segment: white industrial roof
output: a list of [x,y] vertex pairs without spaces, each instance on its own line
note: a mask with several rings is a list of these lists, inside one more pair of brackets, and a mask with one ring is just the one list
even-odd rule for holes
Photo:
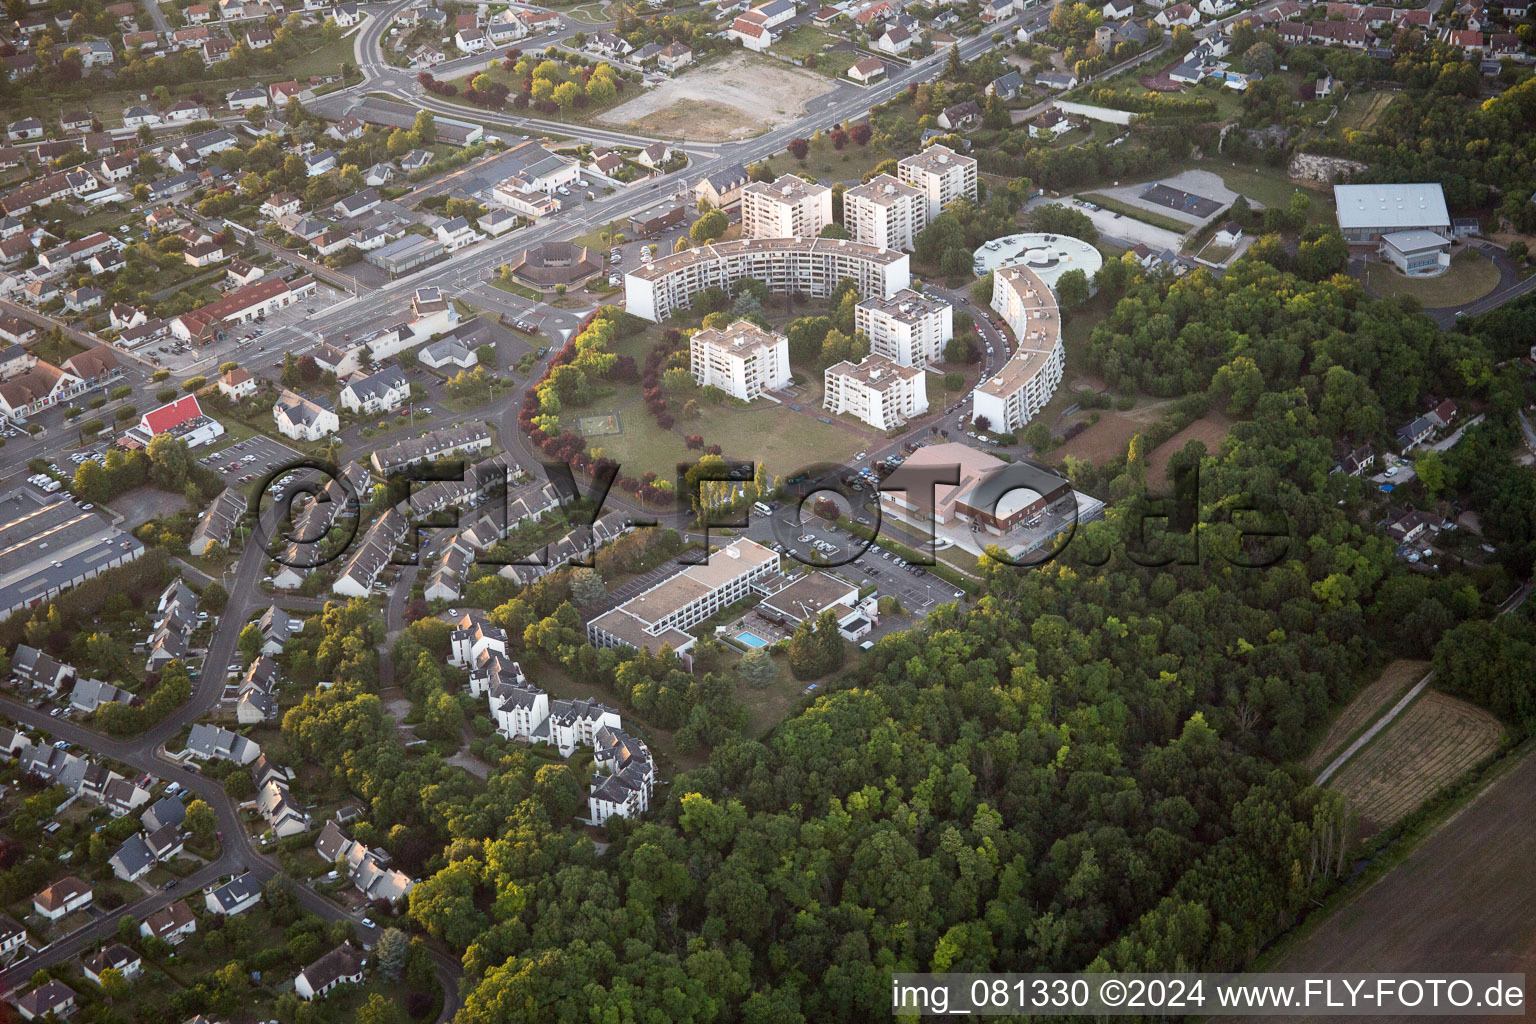
[[1409,253],[1444,247],[1450,244],[1448,239],[1432,231],[1416,229],[1390,233],[1382,236],[1382,241],[1403,253]]
[[1341,229],[1450,227],[1450,221],[1441,186],[1437,183],[1334,185],[1338,221]]

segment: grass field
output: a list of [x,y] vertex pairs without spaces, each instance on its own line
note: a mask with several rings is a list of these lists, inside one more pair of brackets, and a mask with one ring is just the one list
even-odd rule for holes
[[1232,161],[1219,159],[1206,159],[1192,162],[1188,168],[1207,171],[1219,175],[1228,188],[1267,206],[1287,206],[1294,192],[1300,190],[1306,192],[1313,200],[1308,216],[1308,224],[1334,223],[1334,210],[1331,192],[1321,186],[1292,182],[1283,167],[1255,167],[1248,165],[1235,165]]
[[1492,715],[1466,703],[1429,688],[1333,777],[1329,784],[1343,794],[1351,808],[1359,814],[1362,827],[1370,832],[1393,825],[1498,749],[1504,728]]
[[1099,193],[1087,193],[1080,197],[1112,212],[1116,212],[1151,225],[1183,235],[1191,230],[1194,225],[1155,213]]
[[[853,432],[835,424],[823,424],[814,416],[810,405],[800,414],[762,400],[747,410],[732,405],[704,407],[698,420],[679,420],[674,431],[663,431],[639,401],[622,410],[623,433],[595,439],[593,443],[623,466],[625,475],[639,476],[648,469],[667,479],[673,479],[677,463],[696,463],[699,453],[686,449],[683,434],[701,434],[708,444],[720,444],[727,457],[764,462],[770,474],[787,475],[811,462],[842,460],[870,444],[870,435]],[[587,415],[599,415],[610,410],[595,409]]]
[[1395,97],[1394,93],[1384,92],[1355,91],[1341,105],[1338,117],[1339,127],[1352,130],[1365,130],[1371,128],[1382,115]]
[[1355,737],[1390,708],[1405,692],[1421,679],[1428,668],[1428,663],[1420,660],[1398,659],[1385,666],[1378,678],[1358,692],[1343,708],[1303,763],[1309,768],[1316,770],[1323,768]]
[[1365,283],[1368,289],[1381,296],[1407,295],[1416,299],[1426,309],[1461,305],[1482,297],[1492,291],[1500,279],[1499,271],[1492,262],[1471,252],[1463,252],[1454,256],[1451,268],[1440,276],[1428,278],[1408,278],[1388,264],[1371,262],[1366,264]]
[[787,152],[781,152],[767,161],[774,176],[807,171],[827,181],[857,182],[878,164],[894,155],[880,147],[870,144],[861,147],[850,142],[839,152],[824,135],[820,140],[812,141],[805,161],[797,161]]
[[1264,965],[1264,970],[1305,972],[1490,970],[1536,972],[1536,828],[1536,758],[1528,756],[1488,787],[1377,882],[1299,940],[1276,963]]
[[1233,421],[1223,413],[1212,412],[1188,425],[1148,454],[1146,476],[1149,488],[1155,490],[1164,489],[1167,485],[1166,468],[1173,454],[1181,450],[1190,440],[1198,440],[1204,443],[1208,452],[1215,452],[1230,429]]
[[1125,455],[1131,437],[1143,429],[1143,425],[1123,415],[1111,410],[1101,410],[1099,421],[1059,447],[1052,449],[1049,454],[1057,460],[1069,455],[1097,464],[1102,464]]

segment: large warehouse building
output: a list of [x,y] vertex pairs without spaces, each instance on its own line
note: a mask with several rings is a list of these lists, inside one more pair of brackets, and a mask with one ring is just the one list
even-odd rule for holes
[[136,539],[110,525],[102,516],[86,511],[72,501],[38,498],[24,490],[17,490],[0,497],[0,617],[53,598],[64,591],[111,568],[136,560],[144,553],[144,546]]
[[1338,222],[1342,235],[1351,244],[1376,244],[1386,235],[1410,231],[1428,231],[1448,239],[1451,234],[1451,223],[1441,186],[1437,183],[1336,185],[1334,189]]

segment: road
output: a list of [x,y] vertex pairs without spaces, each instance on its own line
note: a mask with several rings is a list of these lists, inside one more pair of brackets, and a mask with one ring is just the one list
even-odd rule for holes
[[[0,987],[11,991],[25,984],[36,970],[68,960],[115,934],[117,920],[126,913],[140,921],[177,900],[197,896],[198,891],[223,877],[249,870],[264,883],[282,871],[278,863],[254,844],[234,802],[217,782],[181,767],[159,752],[165,742],[189,724],[213,711],[222,697],[226,665],[235,662],[239,631],[266,599],[258,589],[267,554],[254,542],[245,550],[226,586],[230,597],[204,657],[202,671],[192,697],[179,710],[142,735],[125,739],[111,738],[7,696],[0,696],[0,709],[21,724],[40,729],[96,755],[116,759],[138,770],[190,790],[212,807],[224,842],[220,857],[183,879],[175,890],[156,892],[94,921],[0,972]],[[462,972],[457,961],[435,948],[431,949],[444,999],[440,1021],[450,1020],[459,1007],[458,980]],[[308,910],[328,920],[350,920],[370,943],[378,930],[365,928],[343,909],[304,885],[297,885],[300,902]]]

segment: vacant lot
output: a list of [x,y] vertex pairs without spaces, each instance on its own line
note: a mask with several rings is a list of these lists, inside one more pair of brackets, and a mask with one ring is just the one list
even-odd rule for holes
[[628,125],[642,130],[703,140],[747,138],[803,115],[808,101],[828,91],[828,80],[812,72],[789,68],[769,59],[743,52],[680,76],[610,110],[598,120],[615,125]]
[[[673,431],[662,430],[639,399],[622,409],[622,434],[593,438],[590,443],[621,463],[625,475],[638,477],[649,470],[668,480],[674,479],[678,463],[694,464],[701,453],[686,449],[684,434],[700,434],[707,444],[720,444],[726,457],[763,462],[771,475],[787,475],[816,461],[842,461],[871,443],[873,432],[856,432],[838,424],[821,424],[814,406],[806,406],[802,413],[761,400],[746,410],[732,404],[713,406],[703,403],[700,417],[691,421],[679,419]],[[583,415],[597,415],[611,410],[595,409]]]
[[1437,277],[1409,278],[1388,264],[1372,262],[1365,265],[1364,284],[1375,294],[1385,296],[1402,294],[1412,296],[1425,308],[1440,308],[1461,305],[1487,295],[1498,284],[1500,277],[1497,267],[1489,260],[1479,255],[1465,251],[1456,255],[1449,270]]
[[1349,701],[1330,725],[1326,733],[1303,762],[1309,768],[1319,770],[1328,764],[1352,739],[1389,709],[1406,691],[1421,679],[1428,668],[1428,663],[1420,660],[1398,659],[1388,664],[1377,679],[1359,692]]
[[1204,444],[1208,452],[1215,453],[1229,431],[1234,420],[1222,413],[1212,412],[1188,425],[1149,453],[1146,477],[1149,488],[1155,491],[1167,488],[1166,468],[1173,454],[1183,449],[1189,441],[1198,440]]
[[1101,411],[1099,422],[1086,428],[1083,432],[1049,453],[1053,459],[1059,460],[1069,455],[1098,465],[1125,455],[1131,437],[1142,429],[1142,425],[1125,416],[1113,411]]
[[1268,970],[1350,972],[1481,971],[1536,972],[1536,830],[1529,826],[1536,817],[1536,758],[1527,757],[1376,883],[1305,938]]
[[1361,826],[1369,832],[1388,827],[1418,808],[1422,803],[1497,750],[1504,729],[1493,715],[1430,688],[1336,774],[1329,785],[1339,790],[1361,818]]
[[1365,130],[1371,128],[1385,111],[1395,97],[1394,93],[1385,91],[1375,92],[1357,90],[1346,99],[1340,108],[1339,119],[1341,127],[1354,130]]

